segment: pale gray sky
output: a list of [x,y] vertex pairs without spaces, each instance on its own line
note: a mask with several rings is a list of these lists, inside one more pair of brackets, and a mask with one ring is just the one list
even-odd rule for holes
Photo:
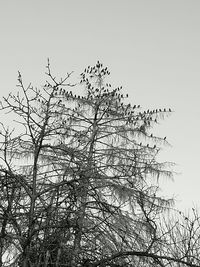
[[98,60],[108,66],[111,72],[111,79],[115,85],[123,85],[125,91],[129,93],[130,101],[134,104],[139,104],[144,108],[172,108],[175,112],[156,129],[156,133],[161,136],[167,136],[167,140],[172,144],[173,148],[166,148],[162,154],[162,159],[178,163],[176,169],[181,174],[175,177],[175,182],[165,181],[163,184],[164,194],[175,194],[179,200],[177,206],[183,209],[190,207],[194,204],[199,205],[200,176],[199,172],[200,158],[199,154],[200,148],[200,107],[199,103],[200,91],[200,0],[169,0],[165,1],[155,0],[103,0],[99,1],[93,0],[53,0],[31,0],[5,1],[1,0],[0,15],[0,30],[1,34],[0,51],[0,72],[1,76],[0,91],[0,96],[6,95],[9,91],[14,90],[17,82],[17,70],[21,71],[25,81],[40,86],[45,80],[45,67],[48,56],[51,60],[53,71],[60,76],[64,76],[65,72],[75,71],[75,78],[88,65],[93,65]]

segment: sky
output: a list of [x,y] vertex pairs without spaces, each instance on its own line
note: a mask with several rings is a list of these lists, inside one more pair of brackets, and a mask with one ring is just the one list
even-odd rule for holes
[[[17,72],[20,71],[26,84],[30,82],[35,86],[40,86],[46,82],[45,67],[49,57],[53,73],[59,77],[64,77],[67,72],[74,71],[74,78],[78,79],[81,72],[89,65],[93,65],[99,60],[110,69],[112,85],[123,86],[124,92],[129,94],[130,102],[134,104],[140,104],[144,109],[169,108],[173,110],[172,115],[159,123],[154,132],[159,136],[167,136],[167,140],[172,146],[163,147],[159,160],[173,162],[177,164],[174,169],[178,174],[174,176],[174,181],[164,179],[161,183],[163,196],[174,196],[177,201],[177,208],[185,210],[194,206],[199,207],[199,199],[200,177],[199,170],[200,158],[199,154],[200,148],[200,107],[199,103],[200,91],[200,0],[169,0],[165,1],[157,0],[103,0],[99,1],[93,0],[33,0],[4,1],[0,0],[0,30],[1,34],[0,49],[0,99],[11,91],[16,91],[17,77]],[[4,121],[4,116],[0,113],[0,121]]]

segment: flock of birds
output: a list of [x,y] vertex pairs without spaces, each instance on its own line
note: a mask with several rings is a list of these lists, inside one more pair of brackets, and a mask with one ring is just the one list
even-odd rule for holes
[[[159,114],[163,113],[172,112],[172,111],[169,107],[168,111],[165,107],[162,111],[162,109],[147,110],[142,112],[136,111],[136,110],[140,109],[140,105],[136,105],[126,104],[124,100],[128,98],[128,94],[121,94],[122,86],[112,89],[111,84],[105,83],[105,76],[110,75],[110,73],[107,68],[103,68],[103,65],[98,61],[96,65],[92,67],[88,66],[80,75],[81,77],[80,84],[84,84],[86,89],[86,96],[82,96],[75,94],[71,91],[68,91],[62,88],[56,88],[53,94],[58,100],[57,104],[60,106],[65,106],[64,102],[67,100],[73,100],[77,101],[79,109],[82,104],[88,104],[96,109],[98,106],[98,111],[101,115],[105,115],[105,119],[112,118],[115,120],[118,118],[123,121],[127,124],[133,124],[138,131],[142,133],[147,137],[154,138],[153,134],[147,135],[147,128],[151,126],[152,122],[157,123],[157,119]],[[77,107],[72,110],[78,114],[78,109]],[[141,143],[138,145],[143,147],[145,146]],[[147,144],[146,147],[150,148],[150,144]],[[166,136],[162,139],[166,142]],[[155,149],[156,145],[151,148]]]

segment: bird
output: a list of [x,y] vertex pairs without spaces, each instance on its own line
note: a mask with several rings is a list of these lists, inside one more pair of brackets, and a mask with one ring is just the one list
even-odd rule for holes
[[171,109],[169,107],[169,112],[171,112]]
[[156,146],[155,144],[153,148],[154,148],[155,150]]
[[166,140],[166,137],[164,137],[164,140]]

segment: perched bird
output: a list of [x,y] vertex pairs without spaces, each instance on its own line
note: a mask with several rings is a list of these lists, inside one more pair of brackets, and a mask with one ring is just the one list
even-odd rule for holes
[[156,146],[155,144],[153,148],[154,148],[155,150]]
[[171,109],[169,107],[169,112],[171,112]]
[[164,137],[164,140],[166,140],[166,137]]

